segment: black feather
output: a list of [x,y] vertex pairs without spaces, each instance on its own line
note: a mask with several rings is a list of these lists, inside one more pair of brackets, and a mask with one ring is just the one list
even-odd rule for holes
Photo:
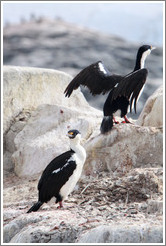
[[60,155],[52,160],[48,165],[43,172],[41,177],[38,183],[38,187],[39,193],[38,202],[33,205],[28,211],[27,213],[29,213],[33,211],[37,211],[43,203],[48,202],[52,197],[56,197],[56,202],[62,201],[63,197],[62,198],[59,192],[61,188],[68,180],[73,173],[76,168],[76,163],[71,158],[74,153],[75,153],[72,149]]
[[[123,77],[119,75],[117,75],[111,74],[101,61],[97,61],[99,62],[92,64],[89,66],[83,69],[69,84],[66,88],[64,92],[66,97],[70,97],[71,93],[72,95],[73,90],[77,89],[80,85],[85,86],[89,89],[91,94],[93,95],[100,94],[104,94],[112,89]],[[100,68],[102,65],[105,71],[104,73]]]
[[113,125],[113,115],[109,116],[104,116],[101,124],[100,130],[102,134],[104,134],[108,132],[112,129]]
[[112,104],[114,100],[115,102],[118,98],[123,97],[125,97],[128,101],[129,99],[130,108],[130,112],[132,112],[132,106],[133,100],[135,100],[134,103],[135,113],[136,111],[136,104],[138,96],[142,88],[145,83],[147,76],[148,72],[147,69],[141,69],[139,70],[138,70],[125,77],[124,78],[112,91],[110,102],[111,100]]
[[44,203],[39,201],[33,205],[27,212],[28,213],[32,212],[36,212],[43,204]]

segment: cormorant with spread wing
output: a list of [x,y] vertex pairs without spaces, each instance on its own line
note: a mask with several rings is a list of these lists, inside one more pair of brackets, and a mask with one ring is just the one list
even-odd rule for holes
[[140,94],[140,93],[143,88],[147,78],[148,70],[144,68],[145,59],[151,52],[151,51],[156,48],[149,45],[142,45],[138,50],[136,58],[136,63],[133,71],[125,76],[113,74],[107,69],[101,61],[99,61],[85,68],[71,81],[67,87],[64,92],[66,97],[70,97],[73,91],[81,85],[88,87],[92,95],[103,94],[110,91],[110,92],[105,102],[103,109],[104,116],[101,125],[101,133],[105,133],[112,129],[113,121],[117,123],[115,119],[113,114],[120,110],[121,114],[120,116],[124,118],[126,123],[130,123],[126,116],[128,108],[130,104],[130,112],[132,112],[132,105],[134,102],[134,108],[136,113],[136,103]]

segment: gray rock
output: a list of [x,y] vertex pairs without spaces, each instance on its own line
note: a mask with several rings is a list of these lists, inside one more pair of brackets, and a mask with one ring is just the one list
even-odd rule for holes
[[[162,166],[162,150],[163,138],[162,127],[158,128],[154,127],[143,127],[136,125],[125,125],[123,124],[115,126],[109,134],[101,135],[99,130],[102,119],[102,112],[91,107],[89,105],[79,90],[75,91],[69,99],[64,97],[64,89],[68,83],[70,77],[63,73],[45,69],[6,67],[5,78],[7,83],[4,92],[4,129],[10,126],[5,135],[4,141],[6,153],[5,163],[4,164],[5,170],[11,170],[13,162],[15,171],[18,176],[32,176],[40,173],[51,160],[62,152],[61,146],[63,146],[63,151],[67,150],[68,146],[65,138],[62,138],[66,133],[69,128],[78,128],[82,133],[88,156],[85,166],[85,173],[89,169],[91,174],[103,170],[108,170],[114,172],[125,172],[135,167],[147,166],[151,167]],[[151,109],[150,114],[154,115],[157,109],[162,117],[161,103],[156,103],[154,108],[154,100],[150,100]],[[161,93],[156,93],[154,97],[156,101],[163,97]],[[14,82],[17,86],[14,87],[10,79],[10,74],[12,79],[14,74]],[[16,98],[17,104],[11,104],[12,98]],[[18,105],[19,103],[21,112],[17,115]],[[42,104],[43,100],[50,104]],[[19,87],[19,94],[15,87]],[[47,84],[47,91],[44,90]],[[48,99],[48,92],[51,97]],[[29,92],[27,96],[27,87]],[[38,88],[35,89],[36,83]],[[43,78],[45,82],[41,82]],[[12,163],[10,158],[12,155]],[[7,105],[10,105],[9,110]]]
[[[32,143],[33,147],[38,140],[39,144],[39,138],[43,136],[43,142],[45,133],[47,140],[51,143],[49,139],[51,136],[53,130],[57,128],[59,124],[63,124],[61,126],[64,130],[58,128],[60,134],[59,139],[61,139],[62,131],[65,137],[68,127],[74,127],[78,122],[83,132],[91,135],[93,122],[92,118],[83,122],[87,127],[82,126],[83,118],[91,112],[91,116],[101,115],[101,112],[90,107],[79,89],[73,93],[72,97],[69,99],[64,96],[64,90],[71,79],[71,76],[59,71],[45,69],[35,68],[16,67],[6,66],[4,69],[4,79],[3,94],[4,100],[3,107],[4,119],[3,123],[4,137],[4,152],[5,150],[4,167],[5,170],[10,170],[14,168],[14,163],[17,158],[15,154],[12,162],[11,158],[12,154],[17,151],[18,157],[18,166],[24,162],[24,157],[22,157],[22,151],[19,150],[21,144],[23,149],[29,153],[27,150],[28,147],[34,154],[35,148],[31,148]],[[84,111],[84,112],[77,122],[73,122],[79,113]],[[30,142],[25,149],[25,147],[25,140]],[[48,155],[51,146],[47,143]],[[55,137],[53,136],[52,140],[55,144]],[[56,153],[59,153],[59,147],[57,147]],[[43,104],[47,104],[42,106],[37,109],[38,106]],[[51,149],[51,157],[54,157]],[[28,121],[30,126],[26,127]],[[22,138],[18,141],[19,136]],[[59,105],[57,106],[49,106],[51,105]],[[28,129],[26,133],[24,129]],[[36,139],[33,143],[32,139]],[[69,119],[73,118],[72,121]],[[49,162],[46,161],[45,164]]]
[[48,232],[47,228],[44,226],[39,226],[35,228],[30,225],[26,228],[24,228],[11,239],[9,243],[73,243],[76,241],[78,234],[78,230],[72,227],[66,228],[65,230],[61,231]]
[[33,217],[27,217],[23,215],[18,218],[20,219],[16,219],[12,221],[8,224],[4,226],[3,233],[3,237],[4,243],[8,243],[12,238],[15,235],[23,228],[30,223],[33,223],[38,222],[42,219],[39,217],[34,216],[36,217],[31,216]]
[[164,213],[163,212],[163,201],[151,200],[148,201],[147,212],[150,213],[156,213],[156,212],[160,214]]
[[104,170],[108,170],[111,172],[122,174],[128,172],[131,168],[146,167],[158,167],[163,165],[163,135],[162,128],[152,127],[143,127],[136,125],[124,124],[114,126],[112,130],[107,134],[103,135],[99,134],[98,136],[89,139],[85,146],[88,151],[87,156],[87,160],[85,164],[84,172],[92,174],[100,172]]
[[163,125],[163,88],[162,86],[156,90],[148,99],[145,105],[143,110],[140,115],[137,121],[137,124],[143,126],[149,126],[162,127]]
[[[67,103],[68,107],[71,101],[64,100],[63,92],[65,87],[69,82],[71,80],[71,76],[59,71],[36,68],[15,67],[5,66],[3,72],[4,85],[3,88],[3,114],[4,118],[3,125],[3,132],[6,133],[9,129],[11,125],[15,122],[15,118],[20,121],[26,120],[27,115],[38,106],[43,103],[54,104],[58,103],[64,105]],[[56,90],[57,96],[54,95]],[[59,96],[57,95],[62,94]]]
[[156,228],[154,225],[150,226],[146,224],[142,225],[132,225],[122,226],[108,225],[110,226],[103,225],[93,229],[86,233],[86,234],[82,235],[78,241],[78,243],[162,243],[163,241],[163,229],[161,226]]
[[[80,112],[75,108],[70,109],[66,107],[53,105],[41,105],[35,112],[23,130],[18,133],[14,140],[15,145],[17,150],[13,153],[12,158],[15,165],[14,169],[16,174],[20,177],[31,177],[36,174],[38,174],[47,166],[50,161],[58,155],[65,151],[69,150],[69,142],[66,136],[66,132],[70,129],[78,129],[82,133],[82,137],[86,139],[93,133],[93,129],[97,127],[99,132],[99,123],[101,120],[101,114],[96,110],[92,108],[85,109]],[[93,121],[95,117],[96,121]]]

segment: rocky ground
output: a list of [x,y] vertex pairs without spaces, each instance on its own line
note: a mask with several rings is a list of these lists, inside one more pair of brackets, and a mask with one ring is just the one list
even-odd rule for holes
[[[85,242],[84,236],[94,228],[105,225],[113,227],[117,226],[125,228],[129,226],[137,227],[137,233],[141,225],[143,232],[151,225],[150,230],[154,227],[160,232],[155,239],[150,235],[144,232],[144,237],[139,239],[138,243],[145,242],[149,236],[149,242],[162,242],[162,228],[163,218],[162,213],[163,209],[162,194],[162,168],[146,168],[131,170],[126,176],[125,172],[121,177],[115,176],[110,176],[110,172],[103,172],[95,176],[87,176],[80,180],[79,184],[70,196],[64,203],[64,208],[60,209],[52,201],[44,205],[37,213],[25,214],[29,208],[37,199],[37,187],[38,177],[31,180],[19,178],[12,174],[7,175],[4,181],[4,242],[23,243],[52,243],[62,242],[65,243]],[[132,239],[133,235],[127,229],[128,238],[128,242],[137,242]],[[116,242],[118,235],[117,231],[114,238],[111,242]],[[90,242],[91,235],[86,242]]]

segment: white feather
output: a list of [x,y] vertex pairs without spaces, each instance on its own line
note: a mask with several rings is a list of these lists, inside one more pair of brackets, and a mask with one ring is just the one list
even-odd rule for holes
[[102,63],[100,61],[99,66],[100,71],[104,73],[104,74],[108,74],[107,73]]
[[78,135],[73,139],[70,139],[70,145],[71,149],[75,152],[72,157],[72,160],[76,162],[76,168],[73,173],[70,177],[68,181],[65,184],[60,190],[60,194],[63,198],[64,201],[67,197],[73,190],[81,175],[84,163],[85,163],[86,158],[86,154],[85,150],[80,144],[80,134],[76,134]]
[[145,60],[147,56],[151,53],[151,50],[149,49],[143,53],[140,63],[141,63],[140,66],[141,64],[141,69],[144,68]]

